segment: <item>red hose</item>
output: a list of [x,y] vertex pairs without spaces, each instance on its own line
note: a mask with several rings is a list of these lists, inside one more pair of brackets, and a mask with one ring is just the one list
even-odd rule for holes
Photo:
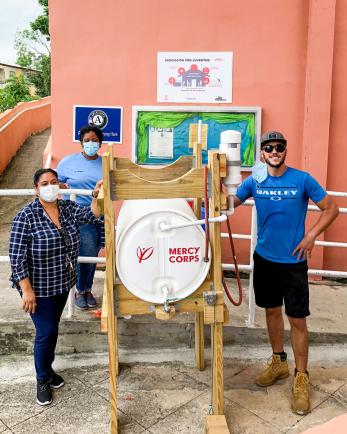
[[209,207],[207,189],[207,181],[208,169],[206,165],[204,168],[204,198],[205,218],[205,251],[204,262],[209,262],[209,254],[208,256],[209,250],[209,221],[208,223],[209,215]]
[[241,282],[238,266],[237,258],[236,255],[233,241],[229,218],[226,219],[228,229],[229,239],[231,249],[233,258],[233,260],[235,267],[236,276],[238,285],[239,299],[237,302],[234,301],[227,287],[224,277],[224,275],[222,275],[222,283],[226,294],[230,302],[235,306],[240,306],[242,302],[243,296]]

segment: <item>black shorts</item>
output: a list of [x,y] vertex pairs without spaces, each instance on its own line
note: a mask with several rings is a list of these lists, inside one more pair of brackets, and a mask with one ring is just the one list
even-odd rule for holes
[[253,282],[256,305],[263,308],[273,308],[282,306],[284,299],[285,311],[288,316],[295,318],[303,318],[310,315],[309,308],[309,292],[307,271],[308,269],[306,261],[295,263],[279,263],[266,260],[254,251],[254,275]]

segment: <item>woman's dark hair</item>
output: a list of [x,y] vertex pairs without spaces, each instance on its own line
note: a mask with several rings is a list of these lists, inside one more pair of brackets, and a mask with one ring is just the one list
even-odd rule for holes
[[81,128],[79,138],[79,139],[82,144],[85,133],[94,132],[98,138],[100,143],[102,143],[103,139],[103,134],[101,130],[97,127],[88,125]]
[[37,186],[40,178],[43,174],[48,173],[52,173],[57,179],[58,181],[58,175],[56,171],[50,168],[41,168],[36,171],[33,178],[34,185]]

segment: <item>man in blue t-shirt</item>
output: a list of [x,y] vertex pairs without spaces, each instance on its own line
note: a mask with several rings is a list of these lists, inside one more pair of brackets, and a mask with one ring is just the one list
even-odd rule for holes
[[[256,304],[265,309],[268,333],[273,352],[271,364],[257,377],[256,384],[264,387],[272,385],[278,380],[289,376],[287,355],[284,351],[284,326],[282,312],[283,301],[291,329],[291,341],[296,363],[293,387],[292,410],[299,414],[307,414],[310,410],[309,393],[308,389],[309,381],[307,369],[308,355],[308,335],[306,318],[309,314],[309,294],[307,270],[307,258],[309,258],[316,239],[333,221],[338,216],[338,208],[326,192],[310,174],[286,166],[285,161],[287,153],[287,141],[281,133],[272,130],[261,137],[261,158],[264,163],[258,163],[256,171],[239,186],[235,199],[235,208],[250,197],[254,198],[257,214],[258,237],[254,255],[254,289]],[[305,219],[309,198],[322,210],[319,220],[305,233]]]

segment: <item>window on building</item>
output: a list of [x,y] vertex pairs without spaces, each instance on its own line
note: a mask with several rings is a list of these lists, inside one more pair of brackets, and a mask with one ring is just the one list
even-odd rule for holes
[[9,73],[10,77],[15,76],[15,71],[10,71]]
[[5,81],[5,70],[2,68],[0,68],[0,84],[3,84]]

